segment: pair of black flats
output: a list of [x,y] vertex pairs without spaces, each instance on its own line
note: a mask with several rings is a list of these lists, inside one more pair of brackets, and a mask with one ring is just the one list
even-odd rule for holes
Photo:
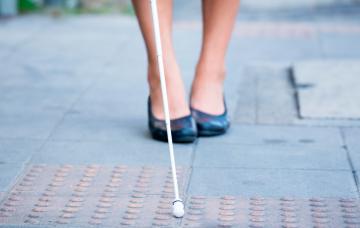
[[[230,123],[228,118],[226,104],[224,114],[218,115],[211,115],[195,109],[190,107],[191,114],[183,117],[171,120],[171,130],[172,134],[173,142],[180,143],[190,143],[196,140],[197,136],[202,136],[207,137],[220,135],[226,133],[226,132],[230,126]],[[154,139],[167,142],[166,124],[164,120],[160,120],[155,117],[152,112],[151,100],[149,96],[148,101],[148,123],[151,134]]]

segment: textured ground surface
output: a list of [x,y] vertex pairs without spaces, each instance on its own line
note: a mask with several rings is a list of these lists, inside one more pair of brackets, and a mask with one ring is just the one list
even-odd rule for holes
[[[360,26],[357,20],[323,19],[267,21],[239,19],[229,50],[226,95],[232,122],[231,131],[227,135],[215,138],[202,138],[189,145],[179,145],[175,147],[182,196],[186,202],[186,215],[181,221],[170,217],[169,203],[172,193],[167,145],[150,139],[146,124],[146,100],[147,96],[145,55],[141,37],[135,20],[131,17],[113,16],[88,16],[53,19],[42,17],[29,16],[0,22],[0,226],[51,226],[70,227],[102,226],[116,227],[128,225],[136,227],[162,226],[205,227],[360,227],[359,181],[360,157],[360,118],[356,101],[348,101],[350,109],[335,89],[337,85],[349,85],[346,96],[359,97],[359,78],[351,75],[351,70],[335,66],[340,62],[357,61],[360,56]],[[186,84],[190,85],[199,50],[201,25],[198,20],[184,20],[182,11],[177,13],[174,31],[174,41]],[[313,62],[320,65],[301,73],[297,69]],[[318,104],[321,100],[332,103],[331,107]],[[341,114],[340,118],[328,114],[330,110]],[[302,98],[306,90],[316,94]],[[340,75],[339,69],[349,73]],[[330,70],[333,75],[323,75]],[[300,81],[303,77],[312,81]]]

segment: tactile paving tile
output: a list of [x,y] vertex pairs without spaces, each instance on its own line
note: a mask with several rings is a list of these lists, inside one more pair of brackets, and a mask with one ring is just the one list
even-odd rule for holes
[[[136,227],[163,226],[176,227],[180,221],[171,217],[171,203],[173,199],[173,185],[170,167],[129,167],[121,165],[112,167],[95,165],[83,166],[73,166],[69,165],[57,166],[35,165],[28,168],[0,205],[0,225],[53,225],[67,227],[71,224],[73,226],[91,226],[112,227],[131,226]],[[188,177],[188,169],[178,167],[177,172],[179,180],[180,192],[182,193]]]
[[316,228],[339,228],[343,227],[348,228],[360,228],[360,203],[359,199],[345,199],[324,198],[296,199],[288,197],[277,199],[269,199],[260,197],[246,198],[241,198],[233,196],[225,196],[217,198],[208,198],[201,196],[190,196],[187,203],[186,214],[182,222],[182,227],[238,227],[261,228],[277,227],[288,228],[307,228],[311,227]]
[[123,165],[113,166],[101,166],[97,165],[81,166],[61,165],[63,166],[33,165],[26,170],[12,189],[0,204],[0,226],[12,225],[25,226],[40,225],[62,227],[194,227],[212,227],[285,228],[323,228],[327,227],[340,228],[360,228],[360,199],[344,198],[318,198],[302,199],[287,197],[277,199],[260,197],[244,198],[236,196],[209,197],[201,196],[184,196],[190,172],[188,168],[178,167],[178,171],[180,191],[185,201],[186,209],[184,219],[173,219],[171,212],[171,203],[173,199],[172,181],[170,168],[164,167],[128,167]]

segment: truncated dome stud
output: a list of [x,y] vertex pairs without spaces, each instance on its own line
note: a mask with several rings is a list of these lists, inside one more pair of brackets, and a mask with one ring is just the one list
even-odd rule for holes
[[184,213],[184,206],[182,201],[179,197],[178,185],[177,181],[175,160],[173,144],[171,130],[170,118],[169,109],[166,86],[164,67],[162,52],[161,41],[159,20],[158,17],[157,0],[150,0],[151,9],[154,34],[156,50],[157,57],[158,69],[160,76],[160,82],[162,95],[164,115],[165,117],[166,127],[168,142],[169,152],[171,164],[171,168],[172,176],[174,191],[175,199],[173,203],[173,215],[178,218],[183,217]]

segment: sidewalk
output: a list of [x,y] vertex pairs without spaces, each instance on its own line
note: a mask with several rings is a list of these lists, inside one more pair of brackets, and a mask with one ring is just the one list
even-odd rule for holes
[[[87,16],[53,19],[35,16],[26,16],[0,23],[0,227],[50,226],[69,227],[119,227],[129,225],[135,227],[163,226],[172,227],[360,227],[359,177],[360,165],[360,125],[359,102],[360,24],[355,20],[278,21],[238,20],[228,55],[228,79],[226,83],[226,96],[232,121],[231,131],[227,135],[214,138],[201,138],[191,145],[176,145],[175,149],[182,195],[186,203],[186,216],[182,219],[175,219],[169,214],[172,189],[167,144],[151,140],[147,130],[146,107],[147,94],[145,54],[141,36],[134,18],[121,16]],[[174,24],[174,41],[185,81],[189,89],[200,44],[201,26],[198,20],[179,20]]]

